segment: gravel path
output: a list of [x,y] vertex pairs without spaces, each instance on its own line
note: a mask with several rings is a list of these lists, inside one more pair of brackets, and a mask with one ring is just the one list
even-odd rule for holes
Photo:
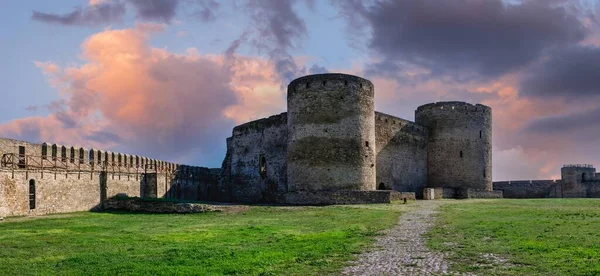
[[351,263],[351,267],[346,267],[343,272],[344,275],[442,275],[446,274],[459,275],[449,271],[449,263],[445,261],[442,253],[429,251],[425,244],[425,239],[423,236],[432,225],[434,220],[433,215],[438,212],[435,210],[444,202],[436,201],[418,201],[416,206],[401,216],[398,224],[387,232],[385,236],[378,238],[376,243],[377,249],[374,251],[362,253],[359,257],[357,261]]

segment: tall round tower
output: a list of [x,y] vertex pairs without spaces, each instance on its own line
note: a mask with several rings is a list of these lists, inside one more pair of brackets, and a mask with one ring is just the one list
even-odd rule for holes
[[428,187],[466,188],[492,190],[492,112],[490,107],[480,104],[474,105],[463,102],[437,102],[418,107],[415,113],[415,122],[429,128],[428,157]]
[[288,145],[287,168],[288,191],[347,190],[375,190],[376,175],[374,92],[373,84],[367,80],[356,76],[341,74],[319,74],[306,76],[293,80],[288,86],[287,100],[288,104]]

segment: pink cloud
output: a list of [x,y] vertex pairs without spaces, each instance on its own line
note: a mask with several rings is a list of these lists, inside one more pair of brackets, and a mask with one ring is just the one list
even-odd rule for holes
[[0,125],[0,135],[30,140],[43,141],[99,147],[147,155],[179,162],[194,162],[216,165],[223,161],[225,140],[235,123],[270,115],[273,111],[285,109],[283,93],[278,88],[281,84],[271,64],[264,59],[237,56],[232,66],[225,65],[223,55],[203,55],[193,48],[182,54],[151,47],[147,41],[151,35],[162,30],[165,26],[158,24],[143,24],[130,29],[108,30],[93,35],[83,42],[81,58],[85,62],[80,66],[62,68],[51,62],[34,62],[49,79],[50,84],[60,92],[62,100],[52,104],[52,114],[46,117],[23,118]]

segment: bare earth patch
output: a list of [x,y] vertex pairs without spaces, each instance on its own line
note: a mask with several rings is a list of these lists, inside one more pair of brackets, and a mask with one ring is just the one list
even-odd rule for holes
[[343,275],[442,275],[446,274],[455,275],[460,275],[460,274],[449,271],[450,264],[445,259],[443,253],[429,250],[426,245],[426,241],[424,235],[433,225],[434,216],[437,212],[437,208],[444,202],[436,201],[418,201],[415,208],[408,211],[400,217],[398,224],[393,228],[387,231],[385,235],[377,239],[376,245],[377,249],[373,251],[363,253],[359,256],[357,261],[351,262],[351,266],[344,268]]

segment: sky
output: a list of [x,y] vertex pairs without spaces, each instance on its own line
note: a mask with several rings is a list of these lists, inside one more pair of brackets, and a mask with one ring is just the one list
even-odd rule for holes
[[562,164],[592,164],[600,168],[600,5],[596,0],[444,0],[148,0],[77,0],[41,1],[8,1],[0,12],[0,52],[4,53],[0,67],[0,82],[3,86],[0,114],[0,137],[104,149],[192,165],[220,167],[226,151],[225,140],[235,125],[286,111],[286,86],[293,79],[304,75],[329,72],[353,74],[374,82],[376,110],[411,120],[417,107],[430,102],[455,100],[488,105],[493,109],[493,180],[559,179]]

